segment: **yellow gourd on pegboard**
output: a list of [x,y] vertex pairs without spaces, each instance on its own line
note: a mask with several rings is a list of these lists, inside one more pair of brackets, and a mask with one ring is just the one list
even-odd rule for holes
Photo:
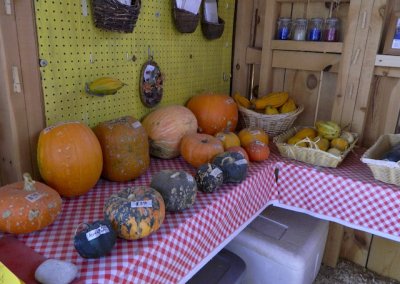
[[[209,41],[202,34],[200,23],[194,33],[184,34],[176,31],[171,14],[171,1],[149,0],[143,1],[139,16],[133,33],[122,33],[100,30],[94,26],[91,11],[91,4],[89,0],[75,1],[58,1],[42,0],[34,1],[38,34],[39,56],[46,63],[40,67],[43,89],[46,121],[48,125],[61,121],[79,120],[93,126],[103,121],[126,115],[132,115],[139,119],[151,110],[143,105],[140,100],[139,85],[141,66],[148,60],[148,47],[154,52],[154,57],[165,77],[163,99],[159,105],[183,104],[193,95],[203,90],[209,90],[228,93],[230,82],[223,79],[223,74],[231,74],[232,41],[234,10],[234,0],[219,1],[218,13],[225,21],[225,28],[221,39]],[[84,89],[85,83],[104,76],[116,78],[127,84],[113,96],[97,97],[87,95]]]

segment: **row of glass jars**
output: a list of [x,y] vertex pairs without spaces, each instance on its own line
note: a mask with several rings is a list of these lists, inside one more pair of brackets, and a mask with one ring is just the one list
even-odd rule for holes
[[339,40],[339,18],[328,18],[324,20],[323,18],[313,18],[309,20],[303,18],[299,18],[294,20],[287,18],[281,17],[278,21],[276,39],[281,40],[316,41],[320,41],[335,42]]

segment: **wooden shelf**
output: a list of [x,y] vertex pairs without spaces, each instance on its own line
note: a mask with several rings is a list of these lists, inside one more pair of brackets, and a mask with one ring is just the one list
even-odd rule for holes
[[400,56],[384,55],[377,55],[375,61],[375,66],[386,67],[395,67],[400,68]]
[[343,47],[343,42],[322,42],[304,41],[282,40],[272,40],[271,47],[274,50],[280,50],[303,51],[315,52],[328,53],[336,53],[341,54]]

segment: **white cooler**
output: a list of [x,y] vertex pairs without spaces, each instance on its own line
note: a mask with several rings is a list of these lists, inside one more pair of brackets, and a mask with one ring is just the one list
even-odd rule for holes
[[226,249],[236,254],[244,260],[246,264],[246,271],[242,283],[249,284],[253,283],[266,284],[311,284],[314,280],[319,271],[323,254],[328,231],[329,222],[312,217],[308,215],[276,207],[270,206],[263,214],[257,217],[254,221],[226,246]]

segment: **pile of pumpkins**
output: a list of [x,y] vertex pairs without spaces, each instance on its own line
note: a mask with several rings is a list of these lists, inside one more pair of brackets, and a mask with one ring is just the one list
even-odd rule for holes
[[249,161],[264,161],[269,157],[268,136],[262,128],[243,128],[237,135],[234,131],[238,121],[238,108],[236,103],[228,94],[204,93],[192,97],[185,106],[173,105],[160,107],[149,113],[141,122],[130,115],[101,123],[92,129],[81,122],[64,122],[48,127],[41,131],[38,142],[37,155],[39,171],[45,183],[35,182],[29,177],[25,175],[25,182],[7,185],[0,188],[0,213],[3,217],[0,223],[0,231],[16,234],[29,233],[44,228],[53,222],[61,212],[62,202],[61,196],[70,198],[77,197],[86,193],[95,186],[100,177],[111,181],[122,182],[132,180],[146,172],[150,164],[150,155],[161,159],[171,159],[180,156],[197,170],[194,177],[187,172],[165,169],[154,175],[149,186],[128,187],[110,196],[106,201],[104,207],[104,219],[87,225],[84,230],[75,235],[75,246],[82,257],[97,257],[105,255],[113,246],[97,244],[102,240],[110,242],[117,236],[129,240],[134,240],[145,237],[159,229],[165,218],[165,211],[183,211],[194,204],[198,189],[207,192],[214,192],[222,183],[240,183],[246,178]]

